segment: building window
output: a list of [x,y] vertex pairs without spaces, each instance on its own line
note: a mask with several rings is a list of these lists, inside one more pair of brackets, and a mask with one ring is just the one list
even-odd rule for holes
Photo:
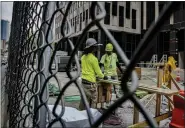
[[80,32],[82,28],[82,13],[80,13]]
[[79,24],[79,16],[77,16],[77,24]]
[[89,19],[91,19],[91,13],[89,8]]
[[80,13],[80,22],[82,22],[82,13]]
[[117,16],[117,1],[113,1],[112,4],[112,14],[113,16]]
[[126,18],[130,19],[130,1],[126,1]]
[[110,3],[105,2],[105,6],[106,14],[104,21],[104,24],[110,24]]
[[124,26],[124,7],[120,6],[119,7],[119,26],[122,27]]
[[88,8],[86,11],[86,20],[88,20]]
[[163,4],[159,3],[159,13],[162,11],[164,4],[162,3]]
[[77,21],[77,15],[75,18],[75,22],[74,27],[75,27],[75,31],[76,33],[76,29],[77,23],[76,25]]
[[146,3],[147,5],[147,20],[146,18],[147,22],[146,20],[147,24],[146,23],[147,27],[148,29],[149,27],[155,19],[155,2],[151,1]]
[[83,22],[85,19],[85,10],[83,13]]
[[69,32],[69,28],[67,22],[66,23],[67,34]]
[[73,21],[73,27],[74,25],[74,17],[72,21]]
[[132,9],[132,29],[136,29],[136,10],[134,9]]
[[75,16],[75,26],[77,23],[77,16]]

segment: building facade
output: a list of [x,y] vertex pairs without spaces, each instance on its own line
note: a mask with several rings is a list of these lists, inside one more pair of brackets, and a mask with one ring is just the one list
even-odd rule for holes
[[[105,18],[104,19],[100,21],[112,34],[124,50],[127,49],[127,54],[131,56],[133,51],[135,50],[137,44],[136,39],[141,33],[141,21],[140,17],[141,7],[141,3],[139,2],[118,2],[114,1],[116,2],[102,2],[100,3],[104,6],[107,13]],[[72,7],[71,7],[69,12],[68,19],[70,22],[72,29],[72,33],[71,38],[75,44],[76,42],[84,29],[91,20],[90,10],[91,2],[88,2],[83,1],[79,2],[73,2]],[[102,48],[101,53],[99,53],[99,57],[100,56],[104,53],[104,49],[106,44],[110,42],[108,38],[102,31],[95,26],[93,26],[89,31],[86,36],[86,39],[90,37],[94,38],[99,42],[105,45]],[[58,26],[60,29],[60,23],[58,23],[62,21],[57,19],[62,19],[62,14],[58,14],[56,19],[59,20],[55,22],[56,30],[56,40],[60,39],[62,37],[58,29]],[[65,45],[61,46],[61,50],[69,50]],[[79,50],[82,51],[85,46],[85,41],[81,46]],[[135,39],[133,43],[130,35],[135,35]],[[100,11],[97,7],[96,11],[97,15]],[[125,42],[127,43],[122,43]]]
[[[161,2],[156,1],[152,2],[144,2],[122,1],[114,2],[100,2],[104,7],[106,11],[106,15],[104,19],[100,21],[111,33],[129,58],[131,58],[134,52],[137,47],[139,42],[152,23],[156,21],[159,15],[166,3],[167,2]],[[140,60],[146,61],[150,60],[153,54],[157,54],[160,59],[163,54],[172,55],[178,60],[178,53],[184,51],[184,43],[185,43],[184,39],[185,35],[184,33],[185,19],[184,2],[182,2],[181,7],[172,14],[170,18],[166,20],[165,25],[161,28],[159,32],[150,43],[154,44],[153,45],[146,55]],[[87,25],[87,24],[91,22],[91,17],[90,10],[91,2],[83,1],[73,2],[71,7],[69,11],[68,20],[70,21],[72,32],[71,39],[76,45],[77,39],[81,36],[82,32]],[[99,29],[94,25],[88,32],[85,37],[86,38],[93,37],[100,43],[104,44],[100,51],[102,51],[98,54],[99,58],[104,52],[105,45],[110,42],[107,36]],[[56,20],[55,24],[56,28],[56,40],[58,40],[62,37],[60,33],[60,25],[62,19],[62,15],[58,13]],[[63,43],[59,50],[69,51],[70,55],[70,50],[67,44]],[[79,50],[82,51],[85,46],[85,42],[84,41]],[[100,11],[97,7],[96,14],[100,13]]]

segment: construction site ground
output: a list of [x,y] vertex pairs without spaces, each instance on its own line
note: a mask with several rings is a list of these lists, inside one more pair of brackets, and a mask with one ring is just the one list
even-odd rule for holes
[[[103,126],[106,127],[126,127],[133,124],[133,105],[129,100],[122,104],[122,107],[120,107],[116,110],[118,115],[122,122],[122,124],[118,126],[118,125],[111,126],[105,125]],[[144,84],[149,86],[153,85],[157,86],[156,82],[155,82],[157,77],[156,76],[157,73],[155,69],[150,69],[142,68],[142,77],[139,81],[140,84]],[[79,95],[79,91],[78,90],[74,84],[73,84],[66,90],[65,95],[66,96],[77,96]],[[61,87],[65,85],[69,80],[65,72],[58,72],[57,75],[61,85]],[[155,115],[155,106],[156,108],[155,100],[155,96],[154,99],[150,102],[146,108],[146,109],[150,114],[150,115],[154,117]],[[80,101],[74,101],[72,102],[65,102],[65,106],[77,108],[78,110],[79,102]],[[170,118],[169,118],[160,122],[160,127],[169,127]],[[161,114],[167,112],[166,107],[167,109],[167,103],[166,105],[164,101],[162,105],[161,103]],[[53,96],[50,96],[49,101],[48,103],[52,105],[55,103],[57,97]],[[143,121],[145,120],[141,113],[140,112],[139,118],[139,122]],[[51,78],[50,83],[57,85],[55,80]],[[180,71],[182,72],[180,73],[182,80],[184,77],[184,71]],[[144,101],[142,101],[144,106],[145,105],[149,99],[148,99]],[[183,89],[185,88],[181,84],[180,88]],[[76,72],[72,72],[72,73],[74,76]],[[173,85],[172,89],[176,89]]]

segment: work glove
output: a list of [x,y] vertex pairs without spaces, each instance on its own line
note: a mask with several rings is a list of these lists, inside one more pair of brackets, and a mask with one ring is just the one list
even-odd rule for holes
[[108,77],[106,76],[105,75],[103,79],[105,80],[108,80]]
[[97,82],[98,81],[102,79],[100,77],[96,77]]
[[114,80],[117,78],[115,76],[111,76],[111,79]]

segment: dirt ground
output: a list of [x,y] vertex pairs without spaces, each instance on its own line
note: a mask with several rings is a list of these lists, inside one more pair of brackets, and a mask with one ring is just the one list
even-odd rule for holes
[[[105,125],[102,127],[127,127],[133,124],[133,105],[129,100],[124,103],[123,103],[121,108],[119,108],[116,110],[118,115],[122,122],[122,124],[118,126],[114,125],[115,126],[110,125],[112,126]],[[142,78],[139,82],[141,83],[139,84],[144,84],[149,86],[152,85],[156,85],[156,70],[146,69],[142,69]],[[79,92],[75,85],[73,84],[66,90],[65,95],[66,96],[79,95]],[[150,116],[154,117],[155,113],[155,100],[154,100],[147,106],[146,110],[150,113]],[[65,85],[69,79],[66,75],[67,74],[59,72],[57,76],[58,76],[59,80],[60,82],[61,80],[61,86]],[[77,108],[78,110],[79,102],[80,101],[76,101],[74,102],[65,102],[65,106]],[[160,122],[160,127],[169,127],[170,119],[172,118],[169,118]],[[167,106],[164,102],[162,105],[161,103],[161,114],[168,112],[165,110],[167,107]],[[51,97],[49,101],[49,104],[54,104],[56,97]],[[139,117],[139,122],[143,121],[145,120],[142,114],[140,112]],[[146,101],[142,103],[144,104],[148,102]],[[50,81],[53,83],[55,83],[55,81]],[[181,88],[183,89],[184,87],[182,86]],[[75,75],[75,71],[73,74]],[[182,75],[181,78],[183,77]],[[174,89],[176,88],[171,88]],[[182,74],[183,76],[183,73]]]

